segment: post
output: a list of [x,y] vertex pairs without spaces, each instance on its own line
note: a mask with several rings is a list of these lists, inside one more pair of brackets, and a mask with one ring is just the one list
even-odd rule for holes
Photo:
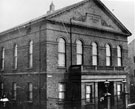
[[98,109],[98,82],[95,82],[95,109]]
[[126,80],[125,79],[121,82],[123,82],[124,88],[124,92],[123,97],[124,95],[123,100],[124,98],[123,102],[124,100],[124,109],[128,108],[127,107],[128,101],[127,103],[127,99],[126,86]]
[[70,18],[70,50],[71,54],[70,52],[71,59],[70,57],[71,61],[70,59],[71,63],[71,67],[72,65],[72,18]]
[[111,94],[108,92],[109,82],[107,79],[105,82],[106,91],[107,101],[107,109],[111,109],[111,103],[110,98]]

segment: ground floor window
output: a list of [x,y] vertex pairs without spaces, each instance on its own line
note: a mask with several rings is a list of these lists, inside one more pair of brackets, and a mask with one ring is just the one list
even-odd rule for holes
[[92,102],[92,85],[86,85],[86,102]]
[[63,100],[65,97],[65,84],[63,83],[59,83],[58,87],[59,93],[59,100]]
[[33,84],[32,83],[28,83],[28,100],[31,101],[33,100]]
[[117,93],[119,100],[121,98],[122,90],[122,84],[117,84]]
[[4,85],[2,81],[0,84],[0,98],[3,94]]
[[12,88],[13,92],[12,90],[13,99],[16,100],[17,90],[17,86],[15,82],[14,83],[13,81]]

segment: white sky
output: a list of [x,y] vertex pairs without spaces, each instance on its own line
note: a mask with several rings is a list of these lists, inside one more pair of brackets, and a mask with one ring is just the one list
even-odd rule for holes
[[[52,1],[53,1],[54,5],[55,3],[55,8],[58,9],[59,9],[66,6],[70,5],[78,2],[83,0],[0,0],[0,32],[1,32],[8,29],[23,23],[35,18],[36,18],[45,14],[49,10],[49,6]],[[133,35],[128,39],[129,43],[133,38],[134,40],[135,34],[135,10],[134,5],[135,7],[135,1],[133,0],[101,0],[113,13],[127,28]]]

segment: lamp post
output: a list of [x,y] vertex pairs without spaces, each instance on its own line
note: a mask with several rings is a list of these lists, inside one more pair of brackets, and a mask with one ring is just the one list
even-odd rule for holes
[[110,100],[110,95],[111,95],[108,91],[109,83],[110,83],[107,79],[104,83],[106,88],[106,92],[107,100],[107,109],[111,109],[110,104],[111,103]]
[[125,89],[126,85],[126,81],[127,82],[125,78],[122,82],[124,86],[124,93],[123,94],[124,98],[123,96],[124,102],[124,109],[126,109],[126,89],[125,91],[126,87]]

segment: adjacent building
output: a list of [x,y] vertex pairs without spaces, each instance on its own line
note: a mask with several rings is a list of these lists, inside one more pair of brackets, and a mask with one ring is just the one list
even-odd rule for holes
[[101,98],[104,97],[106,92],[109,92],[111,95],[111,106],[118,106],[118,102],[119,103],[123,102],[120,96],[122,92],[126,92],[129,85],[122,81],[128,80],[128,73],[125,68],[126,68],[128,59],[128,54],[127,37],[131,35],[131,34],[126,28],[107,8],[100,0],[85,0],[80,2],[56,11],[53,3],[50,5],[50,9],[47,14],[39,18],[32,20],[27,23],[17,26],[4,32],[0,33],[0,46],[1,68],[0,74],[1,90],[1,94],[5,94],[10,100],[12,102],[18,106],[22,106],[26,109],[35,108],[45,108],[50,109],[55,108],[66,108],[71,109],[71,107],[75,107],[79,109],[79,107],[86,108],[87,105],[94,109],[100,109]]
[[135,40],[132,40],[128,45],[128,54],[129,62],[128,60],[129,65],[128,63],[129,66],[130,76],[129,75],[130,79],[130,93],[131,91],[130,96],[131,102],[135,102],[135,95],[134,97],[135,93],[134,94],[135,90]]

